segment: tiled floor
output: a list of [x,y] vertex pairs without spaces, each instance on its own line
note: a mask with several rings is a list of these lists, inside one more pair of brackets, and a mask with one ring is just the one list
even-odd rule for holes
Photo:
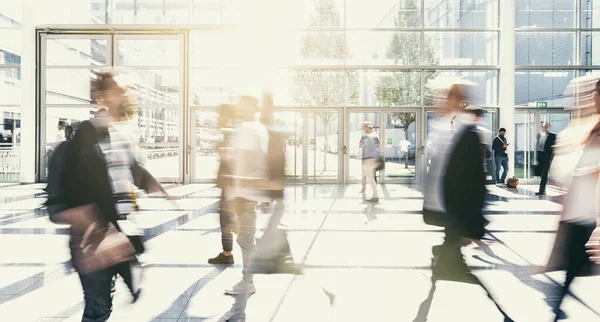
[[[427,302],[431,286],[431,247],[440,243],[443,235],[438,229],[424,224],[421,217],[422,195],[415,187],[396,185],[381,186],[382,203],[374,205],[363,203],[358,186],[307,185],[288,187],[286,195],[287,207],[283,222],[289,229],[289,242],[296,263],[304,265],[304,275],[260,275],[255,278],[258,292],[249,299],[247,309],[248,321],[413,321],[437,321],[503,321],[479,287],[442,281]],[[233,304],[234,299],[223,294],[223,290],[236,282],[241,276],[241,265],[223,267],[206,264],[206,260],[220,250],[219,222],[216,207],[219,191],[211,185],[169,186],[169,193],[181,199],[171,202],[151,195],[140,202],[143,210],[137,217],[149,238],[147,252],[142,259],[145,264],[144,295],[133,306],[123,284],[118,284],[111,321],[219,321]],[[68,266],[67,227],[50,223],[41,207],[43,200],[42,185],[0,187],[0,321],[80,321],[83,307],[81,288],[76,274]],[[561,192],[553,191],[543,199],[533,196],[534,187],[523,186],[517,191],[490,186],[486,214],[490,220],[489,237],[496,241],[491,247],[496,256],[492,257],[475,248],[466,249],[467,262],[496,295],[516,321],[549,321],[552,316],[544,298],[564,279],[560,274],[532,274],[548,257],[559,218]],[[600,321],[599,277],[577,279],[571,296],[563,304],[570,321]],[[268,220],[268,214],[259,214],[258,225],[262,232]],[[323,288],[335,294],[335,304],[331,306]],[[236,260],[241,263],[241,251],[235,246]]]

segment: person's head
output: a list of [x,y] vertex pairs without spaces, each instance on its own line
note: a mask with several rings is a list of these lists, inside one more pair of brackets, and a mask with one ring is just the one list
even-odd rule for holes
[[64,130],[66,125],[67,124],[63,121],[59,121],[58,124],[57,128],[59,129],[57,130]]
[[273,124],[274,120],[274,106],[272,94],[268,93],[264,93],[262,97],[261,108],[261,113],[260,120],[262,124],[268,125]]
[[464,104],[467,100],[465,92],[464,86],[459,84],[455,84],[450,87],[448,93],[445,108],[445,112],[448,113],[456,112],[460,112],[464,111]]
[[372,124],[371,123],[367,123],[364,128],[366,133],[368,134],[372,133],[374,128]]
[[69,126],[66,126],[65,129],[65,139],[67,139],[67,140],[72,138],[73,132],[73,127]]
[[116,74],[112,72],[106,72],[98,74],[98,79],[94,81],[92,88],[93,88],[93,97],[97,103],[107,108],[111,116],[115,119],[119,120],[126,117],[129,108],[128,103],[129,99],[127,95],[127,89],[123,86],[122,86],[115,80]]
[[482,121],[486,113],[484,109],[480,108],[470,108],[472,109],[467,109],[467,110],[473,117],[476,122],[478,122]]
[[255,120],[255,116],[259,109],[258,106],[258,99],[254,97],[250,96],[240,96],[239,101],[239,107],[237,110],[237,114],[239,119],[245,122],[250,122]]
[[500,136],[504,136],[506,133],[506,129],[504,128],[500,128],[499,130],[499,134]]
[[546,122],[542,122],[541,128],[542,130],[542,132],[548,133],[550,128],[550,124]]

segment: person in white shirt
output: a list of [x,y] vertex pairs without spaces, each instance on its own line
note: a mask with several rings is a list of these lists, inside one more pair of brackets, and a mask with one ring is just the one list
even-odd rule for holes
[[251,259],[256,251],[256,242],[255,238],[256,228],[256,209],[257,204],[270,201],[270,193],[253,184],[268,180],[269,176],[268,153],[269,135],[265,126],[256,120],[255,116],[258,111],[258,99],[248,96],[241,96],[238,111],[238,117],[242,122],[233,136],[231,142],[231,153],[228,161],[231,166],[231,175],[232,181],[229,193],[226,197],[233,205],[234,212],[238,223],[238,231],[237,242],[242,250],[243,264],[243,279],[225,293],[233,295],[249,294],[255,292],[253,277],[249,269]]
[[57,134],[53,144],[52,145],[50,149],[49,153],[52,154],[60,144],[66,140],[65,136],[65,132],[66,124],[63,120],[58,122],[57,130]]

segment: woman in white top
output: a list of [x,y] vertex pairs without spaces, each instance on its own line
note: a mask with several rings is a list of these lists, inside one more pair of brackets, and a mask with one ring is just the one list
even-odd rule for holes
[[[560,161],[552,166],[559,173],[568,179],[562,181],[564,186],[568,191],[564,203],[563,212],[554,247],[545,271],[566,270],[566,279],[561,293],[556,304],[553,308],[556,315],[555,321],[560,320],[561,314],[560,305],[570,286],[576,276],[584,276],[592,274],[594,266],[586,249],[586,245],[596,227],[598,210],[597,205],[600,168],[600,125],[597,114],[600,114],[600,81],[587,81],[587,86],[581,86],[579,90],[577,108],[594,110],[596,114],[587,120],[596,124],[592,126],[577,125],[561,134],[557,141],[557,159]],[[573,141],[577,134],[584,135],[579,140]],[[573,165],[568,170],[569,163]]]

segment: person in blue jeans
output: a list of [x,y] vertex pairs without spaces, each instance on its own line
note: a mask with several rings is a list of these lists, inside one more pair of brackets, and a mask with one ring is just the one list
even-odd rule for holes
[[[506,130],[505,128],[500,128],[497,136],[493,139],[492,149],[494,153],[495,169],[495,179],[497,184],[504,184],[509,170],[508,163],[508,155],[506,151],[509,144],[505,138]],[[501,166],[503,170],[501,178],[500,176],[500,170]]]

